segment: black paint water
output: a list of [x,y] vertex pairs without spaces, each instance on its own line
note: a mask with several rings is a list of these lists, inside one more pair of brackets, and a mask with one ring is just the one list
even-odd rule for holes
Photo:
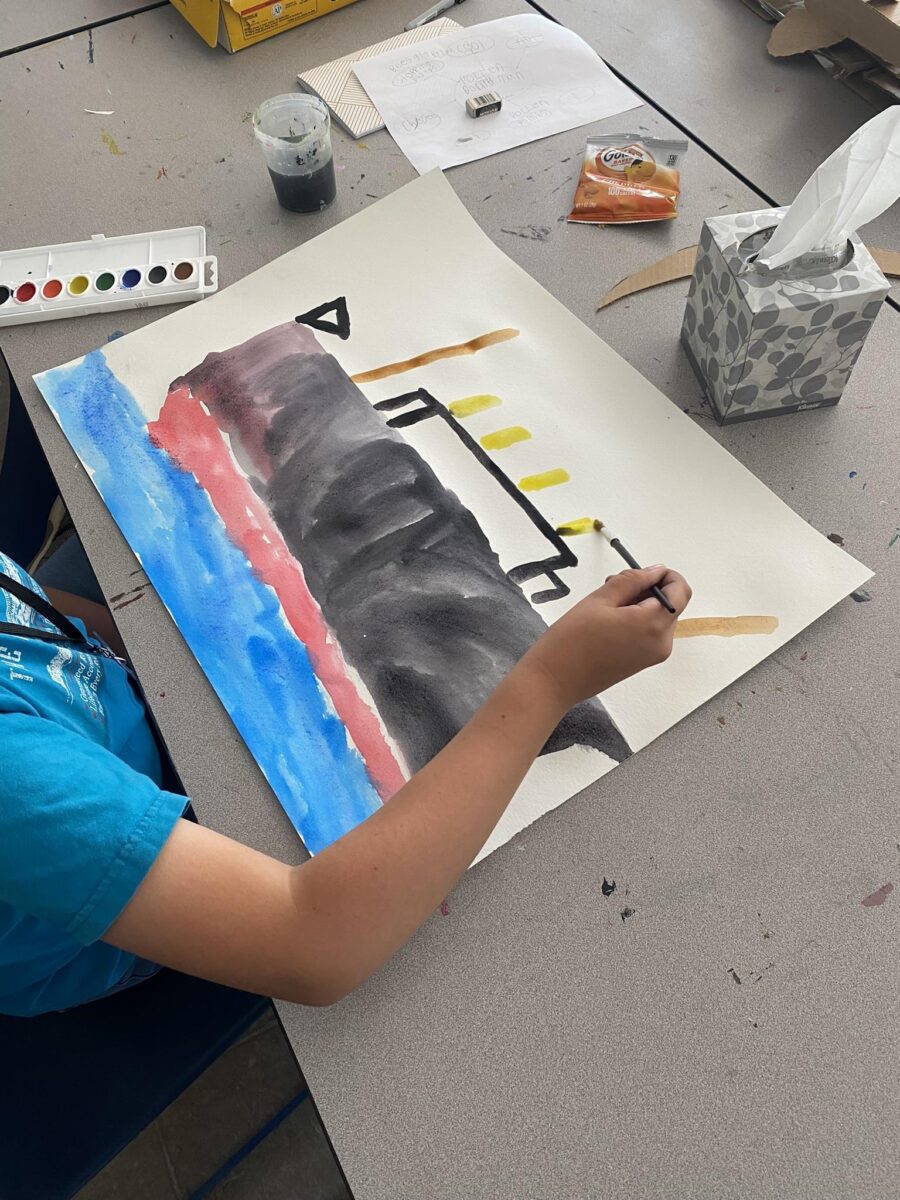
[[333,158],[329,158],[328,162],[322,167],[308,174],[284,174],[277,172],[270,167],[269,171],[279,203],[288,210],[296,212],[315,212],[323,210],[334,200],[336,193],[336,184]]

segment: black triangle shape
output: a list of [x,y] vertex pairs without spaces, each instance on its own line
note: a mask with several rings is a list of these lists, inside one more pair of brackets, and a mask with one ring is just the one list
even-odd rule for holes
[[[345,297],[340,297],[333,301],[325,303],[301,315],[295,316],[295,322],[303,324],[322,332],[335,334],[344,341],[350,337],[350,319]],[[322,318],[329,313],[334,313],[334,320],[326,320]]]

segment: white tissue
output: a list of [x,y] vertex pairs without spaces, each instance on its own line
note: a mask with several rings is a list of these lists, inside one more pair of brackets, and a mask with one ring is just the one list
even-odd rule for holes
[[874,117],[853,134],[820,165],[803,187],[757,259],[757,264],[774,269],[808,254],[839,259],[848,236],[880,214],[900,196],[900,106],[892,106]]

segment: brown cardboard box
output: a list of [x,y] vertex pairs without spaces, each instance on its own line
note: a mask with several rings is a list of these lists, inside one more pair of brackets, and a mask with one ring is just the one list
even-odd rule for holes
[[900,3],[895,0],[806,0],[804,5],[791,8],[776,26],[769,41],[769,52],[777,57],[822,49],[848,38],[878,58],[892,65],[900,65]]
[[261,3],[257,0],[170,0],[174,6],[209,46],[222,45],[230,52],[234,52],[354,2],[354,0],[267,0]]

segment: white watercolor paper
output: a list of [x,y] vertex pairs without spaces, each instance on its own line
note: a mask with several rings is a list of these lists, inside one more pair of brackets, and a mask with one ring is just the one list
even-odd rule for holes
[[[126,405],[134,405],[142,423],[155,421],[170,391],[209,354],[229,351],[339,296],[346,298],[350,336],[318,331],[315,336],[373,406],[423,391],[459,417],[413,423],[396,431],[475,520],[496,556],[500,573],[549,553],[545,539],[508,492],[498,489],[498,471],[515,492],[520,480],[560,470],[559,482],[527,496],[551,529],[579,517],[600,515],[643,562],[665,561],[683,571],[695,590],[689,618],[767,616],[771,632],[678,639],[670,661],[611,688],[602,701],[635,753],[783,645],[871,576],[867,569],[817,532],[491,242],[437,171],[414,182],[210,298],[111,343],[86,358],[36,377],[39,386],[184,634],[298,829],[334,802],[330,788],[317,791],[301,778],[317,732],[300,722],[284,733],[278,705],[297,692],[286,660],[275,659],[252,682],[252,717],[257,720],[271,688],[277,761],[270,761],[229,688],[246,655],[234,652],[246,624],[231,584],[213,578],[210,611],[179,608],[171,583],[171,563],[186,575],[187,602],[202,607],[203,572],[190,567],[191,527],[180,537],[161,515],[163,496],[138,494],[140,465],[118,431],[112,433],[114,455],[106,461],[101,444]],[[617,765],[597,749],[575,745],[537,760],[483,852],[490,851]],[[577,562],[557,571],[568,593],[546,603],[533,598],[549,580],[532,579],[520,588],[531,609],[549,624],[623,565],[605,539],[589,533],[569,541]],[[417,358],[436,348],[465,344],[500,328],[515,333],[479,351],[436,359],[374,381],[365,378],[374,368]],[[489,470],[473,448],[492,447],[491,433],[518,427],[529,435],[501,449],[488,448]],[[326,403],[314,427],[316,443],[341,434]],[[297,498],[320,482],[299,457]],[[366,703],[373,698],[350,660],[347,674]],[[490,396],[491,404],[468,414],[455,401]],[[482,640],[489,647],[505,630],[487,625]],[[379,710],[388,742],[395,743],[389,713]],[[434,643],[453,637],[444,623],[436,622]],[[283,387],[292,388],[298,373],[288,368]],[[404,606],[396,605],[396,622],[403,627]],[[231,454],[238,444],[221,434]],[[203,494],[191,483],[189,501]]]
[[[391,134],[420,175],[436,167],[444,169],[481,158],[638,107],[642,101],[614,76],[592,48],[573,32],[537,14],[524,14],[485,22],[438,38],[424,46],[396,50],[354,65],[356,75],[380,113]],[[499,112],[475,119],[466,115],[465,100],[489,92],[499,93],[504,104]]]

